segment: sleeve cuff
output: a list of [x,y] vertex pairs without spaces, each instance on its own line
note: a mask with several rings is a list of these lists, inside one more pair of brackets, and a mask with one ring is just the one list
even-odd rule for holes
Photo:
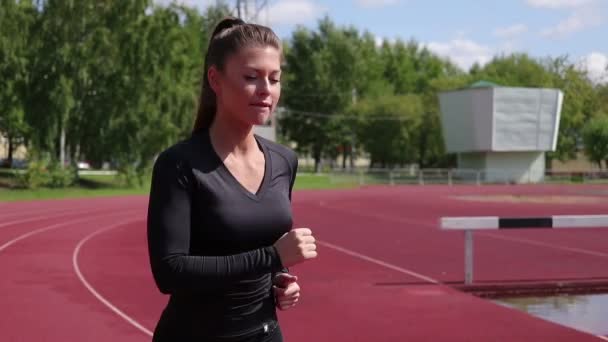
[[288,268],[284,266],[283,265],[279,255],[278,251],[275,246],[271,246],[267,249],[271,257],[271,272],[275,273],[282,272],[288,272]]

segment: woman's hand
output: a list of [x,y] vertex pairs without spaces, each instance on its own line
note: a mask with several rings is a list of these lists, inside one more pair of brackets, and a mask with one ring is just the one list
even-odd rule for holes
[[289,267],[294,265],[316,257],[317,256],[315,240],[310,229],[306,228],[296,228],[285,234],[280,238],[277,241],[274,245],[277,250],[281,260],[282,265],[285,267]]
[[297,276],[292,275],[288,273],[278,273],[273,280],[273,289],[275,297],[276,306],[281,310],[286,310],[296,305],[298,301],[300,294],[300,288],[297,282]]

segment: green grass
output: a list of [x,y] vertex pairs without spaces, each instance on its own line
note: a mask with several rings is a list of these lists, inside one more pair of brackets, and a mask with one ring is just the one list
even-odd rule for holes
[[[15,189],[8,186],[14,186],[14,177],[10,171],[4,170],[0,170],[0,201],[18,201],[48,199],[79,198],[109,196],[136,195],[145,195],[149,194],[149,179],[144,181],[145,186],[141,187],[129,188],[120,185],[118,179],[114,176],[93,176],[89,175],[85,176],[81,176],[77,185],[66,188]],[[318,175],[307,173],[299,173],[297,177],[294,189],[298,190],[309,189],[326,189],[351,188],[357,185],[353,182],[342,182],[336,183],[332,182],[329,176],[322,174]]]
[[[67,188],[60,189],[44,188],[34,190],[30,189],[14,189],[15,183],[15,178],[11,170],[0,170],[0,201],[15,201],[45,199],[76,198],[107,196],[138,195],[148,195],[150,179],[145,179],[143,187],[128,188],[121,185],[116,176],[102,176],[94,175],[81,176],[77,185]],[[324,173],[316,174],[308,172],[299,172],[294,186],[294,190],[327,189],[344,189],[355,188],[359,186],[359,175],[331,175]],[[379,184],[388,184],[389,180],[386,175],[370,173],[366,175],[364,181],[366,185]],[[417,178],[397,177],[394,182],[398,184],[417,183]],[[565,180],[557,178],[551,182],[548,178],[546,183],[557,184],[582,184],[580,183],[571,183]],[[584,184],[607,184],[608,180],[587,180]]]
[[336,189],[353,188],[359,185],[358,184],[355,179],[350,179],[346,178],[342,180],[338,181],[332,181],[329,175],[325,174],[302,173],[298,173],[294,187],[295,190],[322,189]]
[[149,180],[144,181],[145,186],[141,187],[128,187],[122,186],[116,176],[106,176],[88,175],[80,177],[77,184],[66,188],[50,188],[28,189],[15,188],[16,183],[14,174],[9,170],[0,170],[0,201],[17,201],[30,200],[51,199],[74,198],[130,195],[143,195],[149,193]]
[[62,189],[55,189],[43,188],[34,190],[16,189],[0,189],[0,202],[5,201],[20,201],[29,200],[50,199],[73,198],[91,197],[110,196],[133,195],[141,195],[149,193],[146,189],[133,189],[129,188],[117,189],[86,189],[74,187]]

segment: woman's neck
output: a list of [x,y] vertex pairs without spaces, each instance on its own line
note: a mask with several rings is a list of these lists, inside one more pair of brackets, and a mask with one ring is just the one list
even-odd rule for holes
[[253,126],[247,125],[240,122],[235,122],[235,120],[230,120],[228,115],[222,115],[220,114],[215,117],[209,129],[209,132],[212,143],[218,154],[224,159],[228,154],[232,154],[237,157],[240,156],[249,155],[254,149],[258,149],[257,143],[253,134]]

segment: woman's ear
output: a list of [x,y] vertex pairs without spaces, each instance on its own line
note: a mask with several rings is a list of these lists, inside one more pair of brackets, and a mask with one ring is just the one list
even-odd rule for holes
[[221,91],[220,83],[220,79],[221,75],[219,71],[214,64],[210,66],[207,72],[207,77],[210,85],[216,96],[220,95]]

